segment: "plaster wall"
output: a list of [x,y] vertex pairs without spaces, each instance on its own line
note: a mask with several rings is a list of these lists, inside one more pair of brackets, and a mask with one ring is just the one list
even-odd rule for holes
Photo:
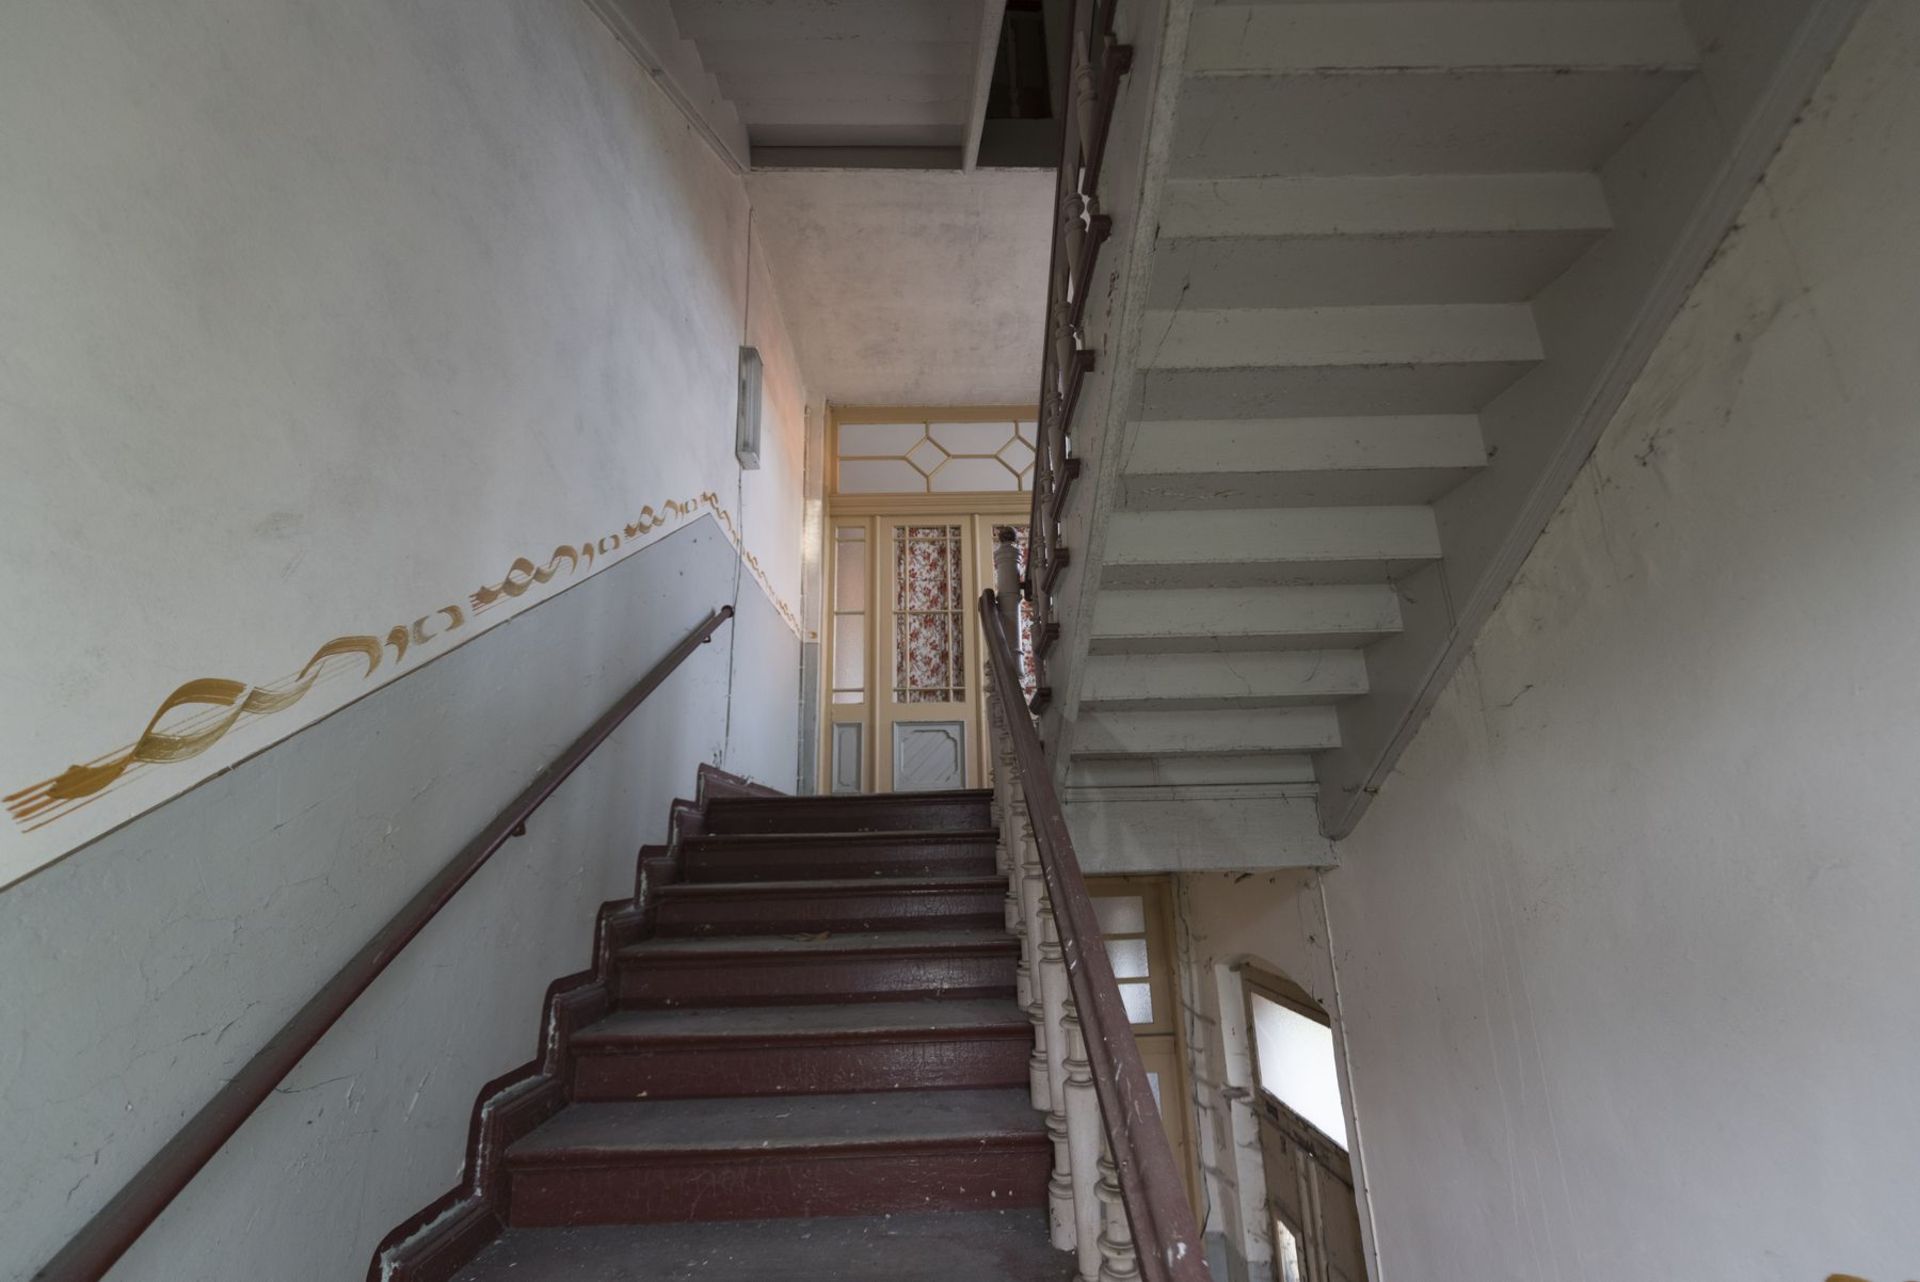
[[[0,795],[27,797],[0,818],[1,887],[699,516],[715,512],[747,553],[747,571],[797,626],[805,390],[764,257],[751,244],[746,186],[580,1],[187,0],[167,5],[22,0],[0,16],[0,492]],[[737,350],[752,341],[766,359],[763,468],[742,474],[733,457]],[[116,762],[144,742],[130,769],[98,790],[36,803],[75,763]],[[172,706],[169,693],[210,677],[233,683]],[[309,689],[297,678],[334,638],[356,646],[313,663]]]
[[1435,1278],[1592,1280],[1628,1276],[1722,1279],[1912,1278],[1920,1253],[1912,1180],[1920,1121],[1911,1068],[1920,1056],[1920,796],[1920,708],[1904,651],[1919,630],[1920,282],[1920,8],[1887,0],[1870,6],[1473,650],[1322,883],[1329,929],[1315,933],[1278,898],[1226,950],[1301,953],[1299,982],[1338,976],[1338,1015],[1382,1282]]
[[[738,558],[712,517],[706,517],[123,828],[0,895],[0,1135],[0,1279],[26,1279],[383,921],[549,761],[725,597]],[[749,581],[735,620],[688,660],[538,813],[526,836],[507,845],[368,991],[110,1275],[125,1282],[358,1278],[386,1231],[453,1185],[462,1167],[470,1112],[480,1085],[534,1057],[545,987],[587,965],[597,906],[631,894],[639,845],[664,839],[671,798],[691,794],[701,760],[747,770],[782,752],[790,776],[799,645],[764,595]],[[778,699],[779,715],[744,724],[739,710],[750,696]],[[736,714],[727,727],[730,669]]]

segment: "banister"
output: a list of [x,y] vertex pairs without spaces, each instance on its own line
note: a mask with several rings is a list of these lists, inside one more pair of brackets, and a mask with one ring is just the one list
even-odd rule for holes
[[547,767],[398,911],[79,1231],[33,1278],[33,1282],[98,1282],[369,986],[472,876],[512,837],[524,833],[526,821],[656,688],[735,612],[731,604],[715,610]]
[[1089,1061],[1101,1119],[1144,1282],[1210,1282],[1198,1230],[1125,1009],[1041,743],[1023,699],[1015,655],[993,590],[986,590],[977,603],[993,687],[1015,763]]
[[[1068,0],[1067,107],[1052,215],[1054,219],[1042,353],[1042,371],[1029,522],[1028,560],[1023,588],[1031,604],[1038,637],[1047,637],[1055,624],[1053,589],[1070,556],[1061,542],[1061,519],[1067,495],[1079,474],[1081,461],[1070,453],[1072,428],[1082,389],[1098,360],[1086,337],[1085,313],[1100,254],[1112,231],[1114,219],[1100,208],[1100,179],[1122,80],[1131,66],[1132,48],[1116,38],[1117,0]],[[1031,706],[1037,711],[1046,701],[1048,661],[1041,645],[1035,654],[1039,690]]]

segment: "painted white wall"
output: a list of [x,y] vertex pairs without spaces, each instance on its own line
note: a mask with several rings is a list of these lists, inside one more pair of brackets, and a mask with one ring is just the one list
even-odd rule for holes
[[[687,585],[722,596],[738,558],[710,515],[126,826],[0,894],[0,1280],[23,1282],[444,862],[717,603]],[[117,1282],[360,1278],[383,1235],[457,1182],[470,1114],[481,1086],[534,1057],[547,985],[587,966],[598,905],[632,895],[639,845],[664,840],[672,797],[691,794],[701,760],[745,764],[792,741],[791,721],[776,743],[756,744],[726,717],[731,680],[737,717],[749,673],[785,671],[784,707],[795,707],[796,642],[770,603],[748,583],[737,619],[695,653],[470,882],[278,1088],[110,1275]]]
[[[1492,621],[1324,882],[1365,1182],[1371,1188],[1381,1282],[1415,1279],[1819,1279],[1838,1272],[1897,1282],[1920,1260],[1913,1154],[1920,1149],[1920,859],[1920,703],[1906,650],[1920,630],[1920,243],[1920,7],[1884,0],[1871,7]],[[1274,907],[1261,952],[1303,949],[1305,929]]]
[[[791,788],[796,760],[800,640],[797,619],[807,395],[765,257],[749,246],[747,192],[580,0],[188,0],[162,7],[28,1],[0,14],[0,576],[0,794],[131,742],[166,693],[195,677],[271,683],[336,635],[404,631],[373,673],[339,662],[292,708],[247,718],[204,754],[143,769],[103,799],[32,835],[0,825],[0,1280],[25,1279],[456,850],[712,608],[733,601],[739,615],[675,674],[375,984],[112,1274],[129,1282],[359,1276],[380,1236],[456,1182],[477,1089],[533,1055],[547,984],[586,965],[597,906],[631,893],[637,847],[664,838],[669,804],[706,760]],[[737,346],[745,340],[766,359],[762,468],[742,474],[732,454]],[[597,555],[478,613],[471,594],[564,543]],[[632,538],[623,529],[650,509],[663,523]],[[463,606],[461,627],[440,631],[446,604]]]
[[[0,795],[132,744],[171,690],[200,677],[269,684],[295,674],[327,640],[425,623],[429,640],[365,673],[363,658],[334,658],[311,693],[284,711],[246,718],[200,756],[137,769],[92,804],[33,833],[0,818],[1,886],[586,575],[586,566],[476,615],[469,594],[502,580],[517,557],[544,567],[558,545],[596,547],[595,572],[688,518],[612,543],[648,510],[711,493],[774,599],[796,610],[804,390],[765,264],[756,251],[749,309],[748,192],[579,0],[435,0],[400,6],[372,0],[190,0],[166,6],[26,0],[0,9],[0,391],[0,558],[9,608],[0,611]],[[768,361],[765,467],[742,478],[733,460],[736,347],[749,335]],[[446,605],[463,607],[462,627],[434,637]],[[211,710],[187,707],[162,720],[164,731]]]

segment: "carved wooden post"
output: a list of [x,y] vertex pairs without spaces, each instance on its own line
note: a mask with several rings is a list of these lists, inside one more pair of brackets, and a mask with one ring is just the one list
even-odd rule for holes
[[1102,1213],[1102,1227],[1099,1244],[1102,1261],[1099,1277],[1101,1282],[1138,1282],[1140,1275],[1137,1255],[1118,1183],[1117,1169],[1111,1159],[1109,1148],[1103,1143],[1099,1167],[1100,1176],[1098,1190]]
[[1070,1133],[1066,1114],[1065,1019],[1068,996],[1068,981],[1053,911],[1043,903],[1039,918],[1041,982],[1049,1089],[1048,1134],[1054,1149],[1054,1169],[1049,1185],[1051,1242],[1061,1250],[1075,1250],[1077,1238]]
[[1066,1042],[1063,1063],[1066,1072],[1065,1097],[1079,1276],[1081,1282],[1097,1282],[1102,1262],[1099,1242],[1102,1217],[1098,1194],[1099,1162],[1102,1146],[1101,1118],[1083,1034],[1076,1010],[1070,1002],[1061,1022]]

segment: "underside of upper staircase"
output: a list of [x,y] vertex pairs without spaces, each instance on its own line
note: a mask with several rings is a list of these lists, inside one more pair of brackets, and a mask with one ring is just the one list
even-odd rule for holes
[[1350,828],[1517,568],[1845,30],[1852,4],[1773,0],[1732,8],[1674,0],[1559,0],[1249,3],[1144,0],[1120,6],[1115,35],[1135,49],[1109,140],[1094,211],[1114,219],[1076,340],[1094,362],[1067,440],[1082,469],[1060,525],[1071,559],[1052,594],[1062,642],[1049,657],[1047,727],[1076,824],[1116,848],[1112,863],[1186,867],[1331,862],[1330,841]]

